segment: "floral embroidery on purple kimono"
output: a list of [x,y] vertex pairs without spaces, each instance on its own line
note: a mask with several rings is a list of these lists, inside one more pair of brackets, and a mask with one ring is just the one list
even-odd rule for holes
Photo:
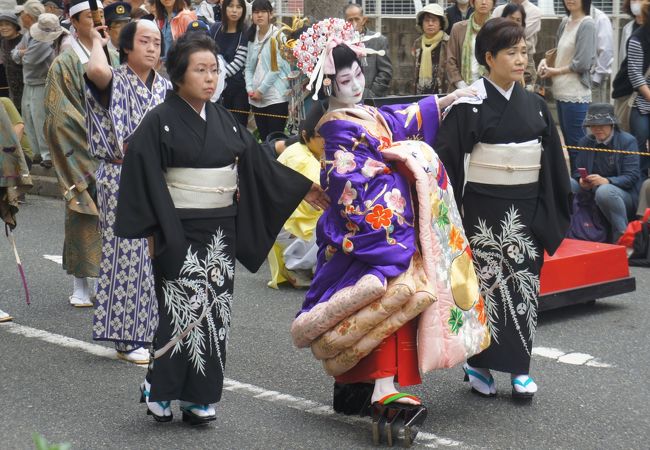
[[415,214],[409,178],[400,171],[399,165],[383,160],[382,151],[394,142],[409,140],[420,140],[433,145],[439,124],[439,113],[434,95],[417,103],[386,106],[378,109],[364,106],[333,111],[322,118],[318,132],[325,140],[324,164],[321,173],[321,184],[332,200],[330,208],[324,212],[317,226],[319,252],[316,273],[300,313],[311,310],[317,303],[326,302],[336,291],[356,283],[363,275],[372,274],[384,282],[406,271],[417,246],[417,235],[414,226]]

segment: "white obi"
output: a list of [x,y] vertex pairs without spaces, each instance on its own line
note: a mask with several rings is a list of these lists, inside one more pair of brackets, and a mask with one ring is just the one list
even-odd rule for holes
[[520,185],[538,182],[541,163],[542,144],[537,140],[521,143],[497,144],[477,143],[465,161],[466,182],[480,183],[494,185]]
[[210,209],[227,207],[234,203],[234,195],[237,190],[238,180],[236,163],[230,166],[219,168],[168,168],[165,177],[168,188],[175,207],[179,209]]

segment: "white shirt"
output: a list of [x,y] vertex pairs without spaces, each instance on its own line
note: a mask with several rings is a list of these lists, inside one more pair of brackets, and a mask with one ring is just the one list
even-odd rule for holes
[[614,45],[613,38],[613,28],[609,17],[599,9],[592,7],[590,16],[594,19],[596,24],[597,36],[597,45],[596,62],[592,70],[591,78],[594,83],[600,83],[612,73],[612,67],[614,59],[613,54],[613,49]]

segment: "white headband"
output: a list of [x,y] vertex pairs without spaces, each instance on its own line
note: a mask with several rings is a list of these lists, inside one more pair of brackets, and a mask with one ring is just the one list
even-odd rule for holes
[[[73,6],[69,8],[69,16],[73,16],[78,13],[83,11],[90,10],[90,6],[88,1],[84,1]],[[103,9],[103,5],[102,5],[101,1],[97,1],[97,5],[99,9]]]

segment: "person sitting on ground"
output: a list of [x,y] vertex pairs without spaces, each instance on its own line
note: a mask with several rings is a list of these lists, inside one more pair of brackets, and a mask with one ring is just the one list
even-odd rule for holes
[[[304,199],[285,223],[268,257],[271,274],[271,280],[267,283],[270,288],[278,289],[279,284],[287,281],[296,288],[309,287],[317,261],[316,225],[323,211],[314,210]],[[328,107],[317,101],[312,107],[307,116],[301,123],[299,129],[299,141],[292,144],[283,149],[278,158],[278,162],[300,173],[315,183],[320,185],[321,158],[323,154],[323,139],[316,133],[315,129]],[[276,144],[276,153],[278,149]]]
[[428,4],[416,16],[417,29],[423,34],[413,42],[412,53],[415,59],[415,74],[414,91],[415,95],[446,93],[448,88],[446,67],[448,36],[445,32],[447,21],[441,6],[437,4]]
[[[639,156],[634,154],[616,153],[583,150],[576,153],[576,169],[572,175],[572,190],[575,194],[581,190],[591,190],[595,192],[595,202],[611,226],[611,242],[616,242],[625,231],[629,218],[633,215],[637,204],[640,180]],[[578,146],[583,147],[638,152],[637,142],[632,135],[619,129],[613,106],[609,104],[590,104],[582,126],[589,128],[590,133],[579,141]]]

